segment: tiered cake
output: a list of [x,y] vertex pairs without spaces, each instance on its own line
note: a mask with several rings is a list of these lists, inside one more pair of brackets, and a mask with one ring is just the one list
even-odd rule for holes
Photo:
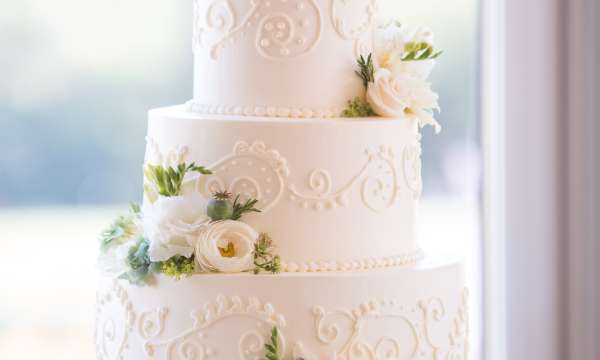
[[146,153],[144,203],[118,219],[102,236],[100,263],[103,270],[98,297],[96,334],[97,358],[132,360],[150,359],[187,360],[214,359],[466,359],[468,318],[462,263],[421,253],[415,235],[415,219],[422,186],[419,125],[435,122],[431,115],[438,102],[426,79],[436,56],[429,31],[390,24],[376,31],[374,0],[195,0],[193,46],[195,58],[194,99],[184,105],[150,111]]

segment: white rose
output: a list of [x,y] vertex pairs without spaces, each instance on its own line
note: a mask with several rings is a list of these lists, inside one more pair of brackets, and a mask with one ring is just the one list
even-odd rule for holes
[[149,256],[152,261],[164,261],[176,255],[190,257],[193,253],[198,234],[207,226],[211,219],[206,215],[207,200],[197,192],[174,197],[159,197],[154,204],[145,207],[143,217],[143,228],[146,238],[150,241]]
[[233,273],[246,271],[252,269],[254,257],[253,255],[255,243],[260,235],[253,228],[246,224],[238,221],[227,220],[214,223],[199,235],[196,247],[196,257],[198,265],[205,271],[214,272]]
[[404,74],[395,75],[390,71],[386,69],[380,69],[375,72],[374,82],[369,83],[366,96],[367,101],[378,116],[411,119],[417,120],[421,126],[428,124],[433,125],[438,132],[440,127],[433,117],[430,111],[439,108],[438,103],[438,95],[432,91],[429,83],[422,79]]
[[428,78],[432,71],[435,65],[435,59],[426,59],[428,60],[410,61],[402,61],[397,63],[393,65],[390,69],[394,74],[403,74],[414,77],[424,80]]

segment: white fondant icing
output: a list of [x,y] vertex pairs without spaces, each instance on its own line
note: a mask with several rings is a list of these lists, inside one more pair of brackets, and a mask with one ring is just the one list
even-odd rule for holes
[[134,331],[134,325],[136,322],[136,315],[133,309],[133,306],[124,287],[120,284],[116,282],[111,282],[98,292],[96,303],[96,319],[94,336],[95,340],[96,356],[97,360],[121,360],[126,359],[124,353],[128,349],[131,335]]
[[404,149],[403,154],[403,171],[406,184],[413,194],[414,199],[416,200],[420,198],[422,190],[422,185],[421,170],[422,166],[421,159],[421,148],[420,141],[416,143],[407,145]]
[[[267,59],[291,58],[307,52],[319,41],[321,33],[321,17],[320,10],[314,0],[298,0],[294,1],[278,0],[253,0],[249,9],[244,9],[238,4],[234,7],[231,0],[195,0],[195,4],[193,48],[196,53],[206,48],[214,60],[218,60],[219,52],[238,41],[250,41],[245,38],[250,31],[254,31],[256,35],[256,51]],[[236,14],[236,9],[240,10],[241,14]]]
[[306,360],[357,359],[466,359],[468,344],[468,298],[463,283],[462,265],[456,261],[440,260],[421,264],[415,268],[336,274],[289,274],[256,276],[248,274],[226,275],[203,275],[177,281],[160,275],[152,286],[138,287],[102,278],[101,292],[111,293],[117,287],[126,301],[127,313],[122,306],[106,307],[99,302],[104,311],[99,312],[98,324],[109,323],[128,326],[129,332],[123,343],[122,358],[126,360],[159,359],[177,360],[218,359],[264,359],[264,344],[268,342],[272,327],[277,326],[280,336],[280,355],[282,360],[295,360],[301,356]]
[[[146,318],[139,318],[145,324],[139,326],[140,330],[149,327],[161,330],[148,335],[147,331],[140,331],[139,336],[144,340],[142,348],[147,358],[172,360],[179,359],[184,359],[188,360],[210,358],[214,356],[218,358],[229,358],[224,356],[224,352],[233,348],[232,344],[237,344],[238,359],[253,359],[262,356],[264,345],[272,327],[285,328],[285,319],[281,314],[277,314],[271,304],[267,303],[263,304],[255,297],[244,299],[238,296],[227,297],[219,294],[215,299],[204,303],[197,309],[190,309],[191,318],[189,327],[177,329],[177,333],[171,337],[162,336],[165,322],[160,318],[154,322]],[[214,327],[218,332],[224,323],[230,329],[222,337],[208,336]],[[240,328],[234,325],[244,322],[251,325],[246,328]],[[281,335],[280,343],[285,352],[285,339]]]
[[208,196],[220,191],[226,191],[240,196],[242,201],[252,198],[259,200],[257,207],[264,213],[268,212],[271,208],[277,204],[284,191],[285,178],[291,174],[287,161],[277,150],[268,148],[264,142],[258,141],[251,143],[239,141],[234,144],[232,153],[225,155],[209,167],[214,173],[210,176],[198,176],[195,185],[196,190]]
[[393,151],[383,146],[376,153],[366,149],[366,162],[360,170],[338,190],[332,192],[332,181],[330,173],[324,169],[316,169],[311,172],[308,181],[308,186],[313,194],[302,194],[294,184],[289,184],[288,188],[291,194],[289,199],[301,205],[300,207],[319,211],[327,209],[331,210],[340,207],[348,206],[348,192],[352,190],[356,184],[360,184],[361,199],[364,206],[373,211],[378,212],[392,206],[397,198],[397,194],[400,188],[397,184],[397,174]]
[[246,215],[243,220],[259,232],[268,232],[276,243],[286,271],[338,271],[342,269],[367,269],[412,263],[419,255],[415,237],[416,196],[413,183],[420,182],[420,167],[415,165],[419,159],[406,155],[405,148],[418,145],[416,124],[398,120],[350,120],[290,119],[204,116],[188,113],[181,107],[154,110],[150,112],[148,137],[163,150],[187,148],[187,161],[211,167],[215,174],[211,176],[190,177],[190,183],[185,186],[208,195],[220,190],[226,190],[259,200],[258,206],[264,213]]
[[347,105],[347,101],[364,94],[363,85],[355,73],[357,55],[373,52],[374,0],[194,0],[193,46],[195,59],[194,74],[194,98],[188,105],[190,110],[198,113],[230,115],[291,117],[337,117]]
[[370,32],[374,26],[376,15],[376,0],[332,0],[331,21],[337,33],[342,39],[352,41],[354,48],[354,54],[357,59],[361,55],[365,56],[372,52],[373,46]]

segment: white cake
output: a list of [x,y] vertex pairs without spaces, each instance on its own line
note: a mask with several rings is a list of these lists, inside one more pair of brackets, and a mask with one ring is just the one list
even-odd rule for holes
[[[431,33],[421,29],[412,30],[392,24],[376,31],[374,0],[195,0],[193,49],[195,58],[194,98],[188,104],[150,111],[145,166],[144,204],[118,220],[102,235],[96,333],[97,358],[131,360],[152,359],[179,360],[222,359],[466,359],[468,350],[467,294],[461,261],[422,253],[417,243],[415,223],[422,188],[419,125],[436,124],[431,112],[437,107],[437,97],[425,81],[438,54],[433,51]],[[357,65],[357,58],[373,54],[372,70],[365,77],[355,74],[370,67]]]

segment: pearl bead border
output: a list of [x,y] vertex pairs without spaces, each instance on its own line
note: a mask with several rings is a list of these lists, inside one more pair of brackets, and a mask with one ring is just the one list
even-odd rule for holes
[[412,265],[424,258],[424,253],[421,248],[413,252],[400,255],[378,258],[373,257],[354,260],[342,261],[318,261],[296,262],[282,262],[281,267],[282,272],[298,273],[311,272],[326,272],[345,271],[368,270],[382,268],[407,266]]
[[332,118],[341,117],[342,110],[338,108],[334,107],[330,109],[318,109],[286,107],[276,106],[246,106],[224,105],[214,105],[202,104],[194,100],[190,100],[185,104],[188,111],[199,114],[220,115],[254,116],[261,117],[277,117],[300,118]]

